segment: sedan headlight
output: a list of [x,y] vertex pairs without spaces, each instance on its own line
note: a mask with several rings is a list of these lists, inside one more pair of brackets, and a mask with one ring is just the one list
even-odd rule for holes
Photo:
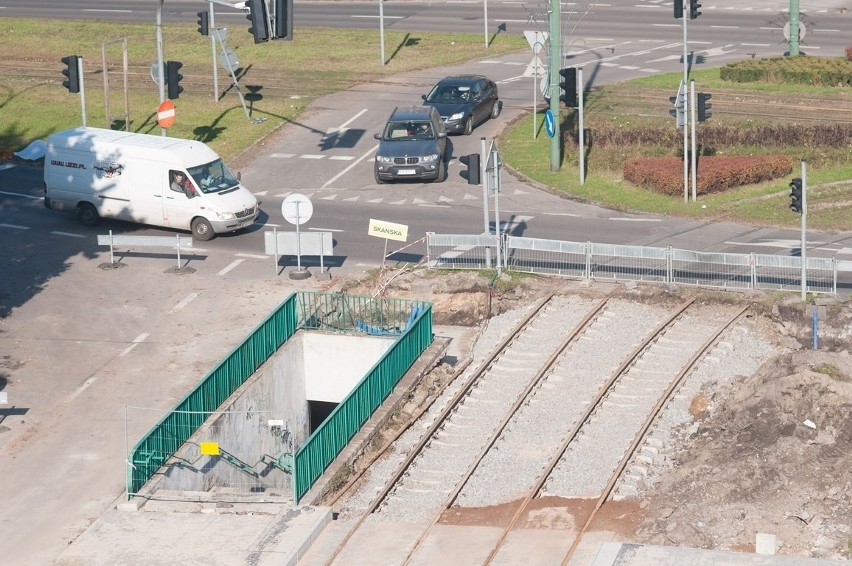
[[428,163],[436,161],[439,157],[438,154],[429,154],[431,155],[426,155],[421,158],[423,163]]
[[450,116],[448,120],[452,121],[456,121],[461,120],[464,116],[464,112],[458,112]]
[[376,155],[376,162],[381,163],[390,163],[392,162],[392,158],[385,156],[380,155]]

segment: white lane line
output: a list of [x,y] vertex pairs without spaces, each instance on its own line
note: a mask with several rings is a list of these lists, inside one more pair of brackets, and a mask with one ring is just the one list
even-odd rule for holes
[[367,109],[362,109],[361,111],[345,122],[337,128],[327,133],[330,134],[346,130],[350,124],[366,112],[367,112]]
[[631,218],[615,217],[611,217],[607,220],[614,221],[637,222],[661,222],[661,219],[645,218]]
[[[354,18],[373,19],[377,19],[380,17],[376,15],[353,15],[349,16],[354,19]],[[404,16],[390,16],[384,15],[383,18],[386,19],[404,19]]]
[[79,238],[85,238],[86,236],[84,235],[72,233],[63,232],[59,231],[52,231],[51,234],[62,236],[65,236]]
[[265,255],[253,254],[238,253],[234,256],[241,257],[252,259],[266,259],[270,256]]
[[90,377],[73,392],[66,400],[66,402],[71,402],[96,381],[97,377]]
[[15,229],[26,230],[30,229],[30,227],[10,224],[0,224],[0,227],[9,228]]
[[221,270],[217,275],[222,276],[226,274],[235,268],[243,262],[245,260],[239,259],[234,261],[230,264]]
[[36,196],[28,195],[17,193],[2,191],[0,191],[0,194],[19,197],[32,199],[35,200],[40,200],[44,198],[41,196]]
[[325,157],[323,155],[313,154],[304,154],[298,157],[305,159],[310,159],[317,160],[322,159]]
[[88,12],[105,12],[126,13],[132,13],[132,10],[122,9],[84,9],[81,11]]
[[186,306],[198,296],[198,293],[190,293],[189,295],[174,306],[170,311],[175,312],[182,309]]
[[120,353],[118,357],[122,357],[126,355],[136,347],[140,343],[144,342],[150,334],[144,333],[136,337],[131,344]]
[[330,156],[329,159],[332,160],[350,161],[356,158],[353,156],[343,155],[339,155],[341,156]]
[[552,212],[543,212],[542,214],[546,215],[555,216],[580,217],[579,216],[581,215],[577,214],[570,213]]
[[291,158],[295,156],[295,154],[291,153],[274,153],[269,155],[271,156],[269,157],[280,158]]
[[360,157],[336,175],[323,184],[321,188],[326,188],[351,170],[366,158],[375,153],[378,149],[378,144],[371,149],[366,152]]

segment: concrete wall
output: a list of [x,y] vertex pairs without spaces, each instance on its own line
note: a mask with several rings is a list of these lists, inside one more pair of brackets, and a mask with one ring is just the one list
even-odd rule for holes
[[[272,460],[293,454],[310,434],[307,400],[340,402],[393,344],[393,338],[351,336],[299,331],[222,405],[220,414],[201,427],[167,464],[156,488],[183,491],[209,491],[215,488],[230,488],[243,493],[250,491],[278,496],[292,495],[291,475],[272,464]],[[202,455],[199,447],[201,442],[217,442],[222,453],[217,456]],[[229,461],[226,452],[240,462]],[[272,426],[268,421],[283,421]]]

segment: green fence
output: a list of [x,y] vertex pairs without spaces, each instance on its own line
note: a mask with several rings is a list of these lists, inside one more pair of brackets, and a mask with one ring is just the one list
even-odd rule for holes
[[[432,340],[431,304],[414,301],[354,296],[334,293],[297,292],[291,295],[262,322],[189,393],[136,444],[128,456],[127,484],[128,496],[132,497],[206,420],[209,416],[298,330],[322,330],[347,333],[398,336],[398,340],[355,389],[371,391],[369,395],[360,394],[367,404],[378,398],[378,403],[369,410],[368,417]],[[338,447],[331,458],[327,459],[328,449],[313,441],[326,426],[320,427],[298,452],[305,463],[294,466],[294,485],[311,485],[367,418],[355,425],[355,417],[344,419],[346,425],[334,424],[340,436],[327,441]],[[354,391],[327,420],[338,422],[341,408],[346,415],[360,413],[346,404],[356,395]],[[294,487],[298,499],[307,489],[300,492]],[[380,397],[379,389],[388,387]]]

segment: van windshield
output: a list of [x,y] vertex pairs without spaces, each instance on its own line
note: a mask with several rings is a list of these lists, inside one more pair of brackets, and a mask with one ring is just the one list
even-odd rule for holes
[[233,188],[239,184],[238,180],[221,159],[199,166],[188,168],[188,172],[192,178],[196,186],[204,193],[213,193],[222,191]]

